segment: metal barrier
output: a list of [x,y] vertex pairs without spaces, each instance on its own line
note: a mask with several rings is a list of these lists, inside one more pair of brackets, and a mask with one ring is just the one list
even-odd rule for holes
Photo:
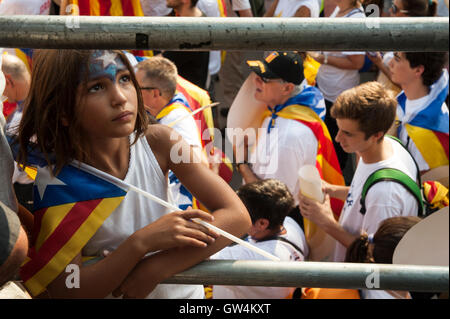
[[177,17],[108,17],[74,16],[0,16],[0,47],[82,49],[149,49],[182,50],[287,50],[372,51],[448,51],[449,41],[449,19],[433,17],[417,18],[293,18],[286,19],[278,18],[199,18]]
[[244,261],[218,260],[210,260],[201,263],[168,279],[163,283],[180,284],[230,285],[251,286],[288,287],[346,288],[351,289],[365,289],[396,290],[430,292],[449,292],[449,267],[375,264],[365,263],[301,262]]

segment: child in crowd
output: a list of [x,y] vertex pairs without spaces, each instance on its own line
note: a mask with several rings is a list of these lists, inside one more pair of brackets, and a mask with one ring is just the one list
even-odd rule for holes
[[[400,241],[409,229],[421,221],[421,218],[413,216],[407,216],[405,217],[395,217],[389,218],[383,221],[375,234],[370,234],[364,233],[350,245],[347,251],[345,261],[359,263],[369,263],[392,264],[395,249]],[[402,291],[367,290],[361,290],[361,297],[364,299],[400,299],[411,298],[408,292]]]
[[[256,246],[278,257],[283,261],[304,261],[308,254],[308,249],[304,233],[300,226],[291,218],[287,216],[295,207],[294,200],[292,195],[285,184],[275,179],[267,179],[246,184],[239,188],[237,193],[249,211],[252,222],[252,226],[249,232],[249,241]],[[220,299],[273,299],[290,298],[296,288],[284,287],[263,287],[241,286],[218,286],[213,286],[213,299]],[[213,259],[250,260],[260,260],[265,258],[241,246],[235,245],[227,247],[211,257]]]
[[[251,224],[245,207],[230,187],[204,165],[194,162],[192,153],[178,164],[171,159],[171,150],[176,143],[186,144],[179,135],[166,126],[148,123],[140,89],[131,66],[123,53],[119,51],[42,50],[35,53],[31,89],[25,104],[19,135],[20,150],[19,161],[23,164],[29,164],[27,160],[32,158],[30,138],[34,135],[37,143],[34,147],[47,159],[39,163],[36,184],[34,241],[29,253],[30,261],[22,266],[21,275],[28,289],[36,296],[46,290],[51,297],[78,298],[102,298],[110,295],[139,298],[204,298],[203,286],[181,285],[158,285],[161,281],[203,260],[228,244],[228,240],[193,222],[192,218],[201,218],[237,236],[244,234]],[[211,215],[196,209],[169,213],[166,208],[131,191],[125,193],[112,187],[123,182],[131,184],[167,201],[168,184],[167,175],[169,170],[173,171],[186,187],[211,211]],[[67,278],[72,273],[64,271],[68,264],[79,268],[79,289],[68,289]],[[83,256],[102,256],[104,249],[112,252],[95,263],[83,264]],[[97,196],[100,188],[104,193]],[[65,196],[57,193],[66,191]]]

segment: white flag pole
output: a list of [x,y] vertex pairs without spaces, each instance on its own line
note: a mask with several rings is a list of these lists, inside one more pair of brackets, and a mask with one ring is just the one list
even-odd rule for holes
[[217,102],[214,102],[216,103],[209,104],[202,107],[196,110],[191,113],[187,114],[184,116],[168,124],[167,125],[167,126],[172,127],[176,124],[180,122],[185,119],[195,115],[200,112],[208,108],[216,106],[221,103]]
[[[179,211],[180,208],[157,197],[143,190],[113,176],[83,163],[75,162],[74,166],[79,168],[89,173],[94,174],[110,182],[120,188],[126,191],[133,191],[142,195],[149,199],[158,203],[174,211]],[[202,220],[197,218],[196,217],[193,221],[213,230],[225,237],[236,243],[241,245],[273,261],[280,261],[280,258],[277,257],[235,236],[225,231]]]

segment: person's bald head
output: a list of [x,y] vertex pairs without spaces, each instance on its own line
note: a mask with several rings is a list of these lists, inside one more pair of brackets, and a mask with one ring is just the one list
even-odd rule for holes
[[31,76],[25,63],[17,57],[13,55],[6,54],[2,56],[2,70],[6,79],[6,85],[3,94],[5,96],[8,98],[9,102],[15,102],[24,100],[28,94],[30,86],[31,80]]

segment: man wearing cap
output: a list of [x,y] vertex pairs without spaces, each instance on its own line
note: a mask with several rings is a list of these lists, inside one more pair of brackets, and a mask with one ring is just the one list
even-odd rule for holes
[[[274,178],[284,182],[295,197],[296,204],[298,204],[298,199],[296,195],[299,191],[298,170],[305,165],[315,165],[321,172],[324,179],[332,180],[336,183],[343,184],[342,176],[332,142],[327,129],[323,121],[326,111],[323,96],[317,88],[307,85],[303,75],[303,63],[301,58],[296,52],[273,52],[263,61],[247,61],[248,65],[256,75],[254,79],[255,90],[254,95],[255,99],[267,105],[258,134],[256,145],[247,159],[246,145],[244,149],[244,161],[237,163],[238,170],[246,183],[261,179]],[[333,173],[328,172],[331,166],[333,169]]]

